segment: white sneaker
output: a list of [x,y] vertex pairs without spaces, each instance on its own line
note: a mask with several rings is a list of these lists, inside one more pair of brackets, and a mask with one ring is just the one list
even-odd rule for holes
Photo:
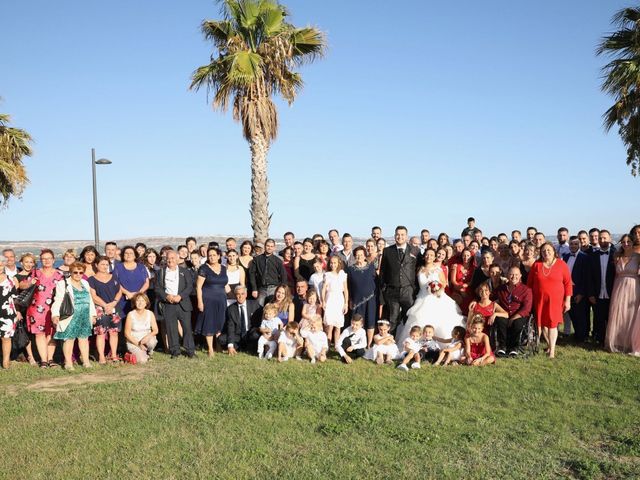
[[269,352],[270,353],[267,353],[265,358],[267,359],[265,360],[269,360],[272,359],[273,355],[273,354]]
[[399,365],[398,365],[397,369],[399,369],[408,373],[409,369],[406,364],[401,364]]
[[285,357],[287,356],[281,358],[282,363],[283,362],[285,362],[289,360],[289,357]]
[[263,353],[258,353],[258,359],[262,359],[264,358]]
[[299,355],[298,355],[294,358],[299,361],[303,361],[303,358]]
[[414,362],[411,364],[411,368],[414,369],[420,369],[421,367],[420,363],[418,362]]
[[313,357],[310,362],[311,364],[315,364],[316,363],[316,359],[317,358]]

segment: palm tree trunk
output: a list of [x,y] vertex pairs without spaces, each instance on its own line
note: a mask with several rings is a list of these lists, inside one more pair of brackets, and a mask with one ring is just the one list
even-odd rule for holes
[[259,242],[264,243],[269,236],[269,229],[271,216],[269,215],[267,165],[267,156],[269,145],[263,135],[257,134],[250,139],[250,147],[252,156],[251,167],[251,213],[252,227],[254,235],[254,243]]

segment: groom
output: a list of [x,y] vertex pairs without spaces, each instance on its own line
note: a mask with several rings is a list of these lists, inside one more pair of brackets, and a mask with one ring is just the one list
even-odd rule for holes
[[395,230],[395,244],[385,248],[383,252],[380,271],[381,285],[385,302],[385,311],[389,321],[391,333],[395,335],[399,322],[405,323],[408,309],[413,305],[416,273],[416,258],[407,243],[407,228],[399,225]]

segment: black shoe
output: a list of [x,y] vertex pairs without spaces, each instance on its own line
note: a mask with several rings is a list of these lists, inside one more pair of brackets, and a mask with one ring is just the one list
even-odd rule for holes
[[195,352],[189,352],[191,353],[187,353],[187,357],[191,359],[196,358],[196,356]]
[[180,357],[180,355],[178,354],[171,354],[170,358],[172,359],[176,359]]
[[499,357],[505,357],[507,356],[506,353],[504,349],[499,349],[498,351],[497,349],[496,356]]

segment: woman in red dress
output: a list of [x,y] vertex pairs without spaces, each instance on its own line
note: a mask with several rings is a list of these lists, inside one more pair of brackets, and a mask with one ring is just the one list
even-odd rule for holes
[[572,281],[570,272],[566,263],[557,257],[556,251],[552,243],[546,242],[540,247],[540,260],[534,263],[529,273],[527,283],[533,292],[533,307],[539,331],[540,329],[548,344],[548,354],[550,358],[555,358],[555,348],[558,332],[558,324],[563,323],[563,316],[570,308],[570,302],[572,294]]
[[467,314],[470,302],[473,300],[473,295],[469,291],[469,287],[474,271],[474,263],[471,251],[465,247],[461,254],[461,262],[453,264],[450,275],[451,279],[451,296],[458,304],[465,315]]

